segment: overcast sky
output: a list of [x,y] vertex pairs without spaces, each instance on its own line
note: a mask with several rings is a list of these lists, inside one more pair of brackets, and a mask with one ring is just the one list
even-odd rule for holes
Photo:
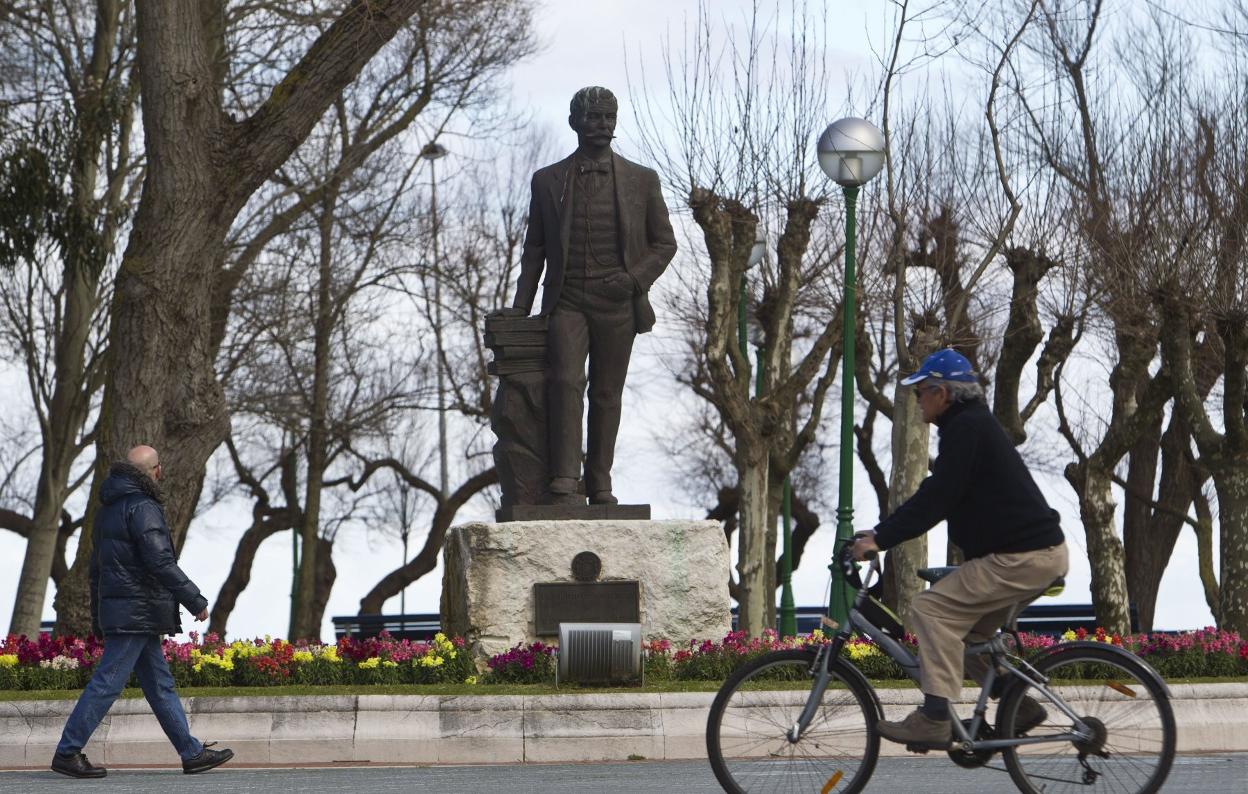
[[[637,154],[628,81],[632,77],[634,91],[662,91],[663,85],[639,86],[639,66],[643,61],[652,80],[661,78],[660,40],[670,32],[678,39],[697,13],[696,0],[546,0],[536,18],[544,50],[513,72],[514,102],[562,141],[555,151],[571,151],[576,139],[566,125],[568,99],[580,87],[599,84],[614,90],[622,102],[617,148],[629,157]],[[624,409],[626,427],[619,442],[614,480],[621,501],[651,503],[655,518],[702,518],[707,506],[690,504],[671,485],[677,463],[661,453],[655,440],[671,420],[674,389],[662,363],[670,344],[660,315],[657,333],[638,338]],[[291,558],[290,536],[284,533],[267,541],[258,554],[251,584],[241,596],[229,624],[232,636],[285,635],[288,620]],[[401,560],[399,542],[374,534],[343,532],[335,543],[337,582],[329,602],[322,637],[332,639],[331,615],[356,613],[360,597]],[[249,518],[249,509],[237,502],[221,505],[201,517],[192,528],[181,562],[211,602],[228,572],[237,540]],[[853,2],[830,0],[831,20],[827,34],[830,64],[850,74],[870,74],[877,61],[870,50],[887,36],[889,5],[881,0]],[[1213,623],[1198,579],[1194,536],[1183,533],[1161,588],[1156,624],[1161,628],[1195,628]],[[1063,602],[1090,602],[1088,566],[1077,506],[1068,484],[1055,474],[1040,474],[1041,485],[1052,505],[1060,511],[1072,552],[1072,568]],[[827,509],[820,531],[808,546],[805,564],[794,576],[797,604],[818,605],[824,598],[835,516]],[[24,542],[9,532],[0,533],[0,627],[9,621]],[[441,569],[407,589],[408,612],[437,612]],[[855,488],[856,525],[870,526],[876,518],[875,499],[862,476]],[[744,0],[715,0],[709,4],[727,20],[744,20],[750,4]],[[932,563],[943,563],[945,536],[940,528],[931,533]],[[831,75],[834,97],[828,122],[841,115],[844,92],[836,96],[839,75]],[[481,510],[461,512],[462,520],[485,520],[490,517]],[[9,373],[3,388],[23,388]],[[387,613],[399,611],[397,596],[385,605]],[[44,616],[53,616],[50,591]]]

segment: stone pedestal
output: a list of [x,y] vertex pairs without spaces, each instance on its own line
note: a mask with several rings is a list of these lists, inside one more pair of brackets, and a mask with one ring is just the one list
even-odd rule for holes
[[598,581],[637,581],[640,585],[640,620],[645,640],[667,639],[678,647],[691,640],[720,639],[730,630],[729,549],[721,524],[714,521],[669,520],[659,521],[596,520],[588,521],[525,521],[465,524],[451,529],[446,540],[442,606],[443,625],[449,632],[465,637],[480,661],[522,642],[557,643],[557,636],[536,635],[534,623],[534,583],[574,582],[572,559],[582,552],[590,552],[602,561]]

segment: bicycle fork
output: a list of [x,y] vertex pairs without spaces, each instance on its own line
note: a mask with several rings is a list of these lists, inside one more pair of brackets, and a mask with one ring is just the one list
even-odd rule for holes
[[786,733],[786,737],[790,743],[797,743],[815,716],[827,688],[832,678],[830,661],[838,653],[845,640],[838,635],[833,641],[822,646],[817,654],[812,667],[814,674],[814,683],[798,720]]

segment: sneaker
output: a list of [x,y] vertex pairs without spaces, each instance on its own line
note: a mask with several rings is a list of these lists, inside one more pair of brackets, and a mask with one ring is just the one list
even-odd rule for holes
[[234,754],[230,749],[214,750],[209,748],[215,743],[206,743],[200,754],[190,759],[186,759],[182,763],[184,774],[195,774],[208,771],[232,759]]
[[107,772],[106,768],[92,765],[83,753],[67,754],[55,753],[51,765],[51,770],[64,775],[75,778],[102,778],[106,776]]
[[877,729],[881,736],[896,743],[941,749],[947,748],[951,742],[952,734],[950,719],[941,720],[933,719],[919,709],[911,713],[903,720],[894,722],[881,720],[877,723]]
[[1015,735],[1020,736],[1024,735],[1043,723],[1047,718],[1047,712],[1038,701],[1030,696],[1024,696],[1015,714]]

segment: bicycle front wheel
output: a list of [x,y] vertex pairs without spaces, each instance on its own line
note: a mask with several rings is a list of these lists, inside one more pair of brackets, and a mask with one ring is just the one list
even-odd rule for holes
[[[1151,794],[1160,790],[1169,772],[1175,755],[1176,731],[1172,707],[1163,684],[1151,669],[1131,656],[1106,649],[1083,647],[1058,652],[1037,662],[1036,669],[1050,680],[1047,687],[1094,732],[1090,738],[1080,742],[1066,741],[1018,746],[1003,751],[1009,773],[1020,790],[1028,794],[1072,792],[1091,794]],[[1025,695],[1036,699],[1047,712],[1043,722],[1026,733],[1033,738],[1072,732],[1074,721],[1036,689],[1023,685],[1014,687],[1002,702],[998,727],[1003,735],[1013,736],[1015,720]]]
[[775,651],[748,663],[729,677],[712,703],[707,728],[707,752],[716,777],[727,792],[813,792],[849,794],[861,791],[873,772],[879,752],[879,737],[876,731],[877,707],[868,685],[839,659],[832,660],[832,678],[810,725],[796,742],[789,742],[788,733],[798,721],[812,689],[815,649]]

